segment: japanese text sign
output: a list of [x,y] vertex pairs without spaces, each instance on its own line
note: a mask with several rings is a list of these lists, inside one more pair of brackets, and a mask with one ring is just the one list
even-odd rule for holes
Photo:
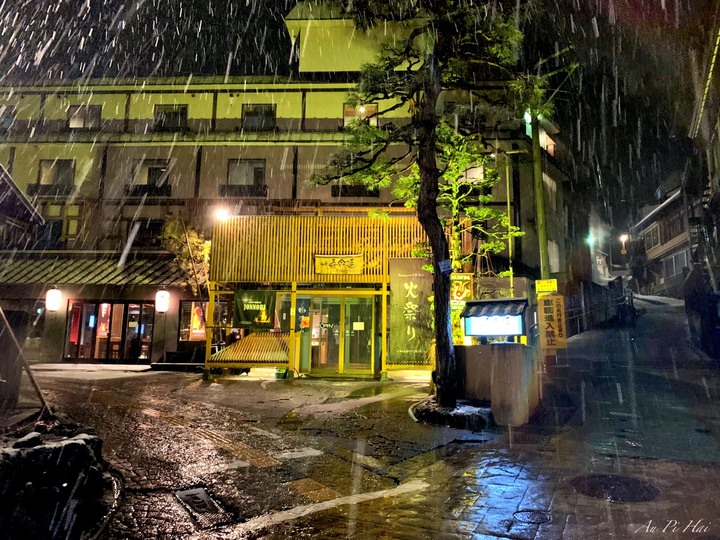
[[541,349],[563,349],[567,348],[567,339],[565,313],[564,296],[556,294],[542,295],[538,299],[539,306],[538,311],[539,337]]

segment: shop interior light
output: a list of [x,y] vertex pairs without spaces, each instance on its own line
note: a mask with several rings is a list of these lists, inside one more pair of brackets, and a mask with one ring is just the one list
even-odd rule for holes
[[57,287],[53,287],[47,291],[46,295],[46,299],[45,306],[47,311],[51,312],[55,312],[59,310],[61,305],[62,297],[62,293]]
[[168,291],[164,290],[158,290],[156,294],[155,301],[155,308],[158,313],[165,313],[168,311],[170,302],[170,295]]

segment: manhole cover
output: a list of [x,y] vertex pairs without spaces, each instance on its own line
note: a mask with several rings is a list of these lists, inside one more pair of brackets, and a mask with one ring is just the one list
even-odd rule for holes
[[548,512],[537,510],[519,510],[513,513],[516,520],[522,523],[531,524],[536,524],[538,525],[550,522],[551,520],[551,516]]
[[178,499],[189,512],[200,528],[207,529],[229,522],[232,517],[220,507],[210,496],[204,488],[195,488],[175,492],[175,495]]
[[601,474],[583,476],[574,478],[571,483],[574,490],[584,495],[613,502],[625,503],[636,502],[645,502],[653,500],[658,497],[660,491],[650,484],[636,478],[614,475],[605,475]]

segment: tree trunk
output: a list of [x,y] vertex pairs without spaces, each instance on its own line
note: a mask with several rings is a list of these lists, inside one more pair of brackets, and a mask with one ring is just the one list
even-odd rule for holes
[[431,56],[427,63],[426,86],[417,111],[415,120],[419,128],[419,138],[418,161],[420,176],[420,189],[417,208],[419,221],[429,239],[433,260],[434,319],[435,323],[436,377],[437,400],[439,405],[445,407],[456,407],[456,368],[451,326],[450,307],[450,277],[440,271],[439,262],[449,260],[449,248],[443,225],[438,216],[437,207],[439,173],[436,161],[436,107],[441,88],[437,56]]

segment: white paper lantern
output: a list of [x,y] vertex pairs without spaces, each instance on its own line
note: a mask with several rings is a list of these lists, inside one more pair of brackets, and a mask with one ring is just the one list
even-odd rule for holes
[[60,290],[55,287],[48,290],[46,294],[46,307],[47,311],[54,312],[58,311],[60,309],[62,298],[62,294]]
[[155,308],[158,313],[165,313],[168,311],[170,303],[170,295],[168,291],[164,290],[160,290],[156,292],[155,303]]

